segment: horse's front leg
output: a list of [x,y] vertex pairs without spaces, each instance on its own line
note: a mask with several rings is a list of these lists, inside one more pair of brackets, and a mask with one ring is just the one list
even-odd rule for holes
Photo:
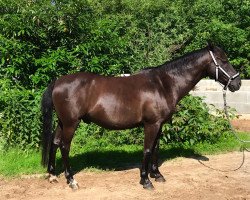
[[152,189],[154,188],[153,185],[149,179],[148,175],[149,171],[149,164],[151,160],[152,156],[152,152],[155,147],[156,143],[156,142],[160,128],[160,124],[147,124],[145,125],[144,126],[144,135],[145,133],[144,140],[144,148],[142,166],[140,173],[141,178],[140,183],[141,184],[143,185],[143,188],[148,189]]
[[[160,182],[164,182],[166,181],[162,174],[160,173],[158,164],[158,160],[159,144],[159,136],[157,139],[157,142],[152,154],[151,167],[150,172],[150,176],[151,178],[155,178],[155,181]],[[162,133],[157,134],[159,135]]]

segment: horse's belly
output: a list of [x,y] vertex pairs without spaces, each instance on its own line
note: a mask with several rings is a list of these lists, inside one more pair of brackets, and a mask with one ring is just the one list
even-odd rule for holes
[[105,128],[112,129],[121,129],[132,128],[140,124],[141,119],[138,113],[133,110],[132,109],[129,105],[127,106],[122,106],[115,104],[109,105],[105,104],[103,105],[102,104],[95,106],[95,109],[90,112],[88,116],[89,116],[89,120]]

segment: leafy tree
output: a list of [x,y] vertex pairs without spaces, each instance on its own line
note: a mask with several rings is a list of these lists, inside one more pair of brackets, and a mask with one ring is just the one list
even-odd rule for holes
[[[107,75],[118,75],[122,73],[132,73],[149,66],[155,66],[183,54],[205,46],[208,40],[213,41],[224,48],[235,68],[240,71],[243,78],[250,78],[250,18],[249,14],[250,4],[248,0],[223,0],[219,1],[209,0],[178,0],[174,1],[166,0],[140,0],[136,1],[130,0],[13,0],[0,0],[0,7],[0,135],[7,144],[30,144],[37,147],[39,139],[39,100],[42,92],[50,81],[62,75],[82,71],[87,71]],[[192,121],[184,135],[187,141],[191,139],[186,136],[186,132],[198,130],[200,135],[209,133],[204,129],[197,127],[198,122]],[[134,142],[123,133],[118,143],[126,142],[138,143],[142,138],[137,138]],[[188,107],[183,106],[184,111],[189,114]],[[115,132],[111,132],[112,138]],[[204,107],[202,111],[207,112]],[[87,130],[86,127],[80,130]]]

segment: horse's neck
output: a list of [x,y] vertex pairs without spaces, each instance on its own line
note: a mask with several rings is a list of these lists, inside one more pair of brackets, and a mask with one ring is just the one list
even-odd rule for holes
[[[196,70],[198,69],[194,67],[195,68],[186,69],[185,75],[183,76],[174,76],[173,79],[175,79],[176,87],[173,89],[176,89],[176,93],[177,91],[179,95],[178,99],[180,99],[182,98],[190,92],[195,86],[204,76],[204,72],[200,70]],[[182,81],[179,81],[180,80]]]
[[[186,66],[181,68],[178,73],[177,73],[175,69],[170,70],[166,70],[164,75],[162,76],[162,80],[166,80],[164,82],[166,83],[165,87],[173,94],[175,104],[176,103],[178,103],[180,99],[181,99],[186,95],[187,95],[202,78],[206,77],[206,61],[205,59],[201,59],[198,61],[190,61],[190,62],[186,64]],[[169,85],[171,85],[171,88],[169,88]]]

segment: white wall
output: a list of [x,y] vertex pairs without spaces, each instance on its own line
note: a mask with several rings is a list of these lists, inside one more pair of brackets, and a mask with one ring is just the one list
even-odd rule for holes
[[[223,89],[221,85],[213,80],[201,80],[196,86],[194,90],[189,93],[196,96],[203,96],[205,97],[204,101],[209,104],[212,104],[219,108],[223,108],[223,96],[222,89]],[[238,114],[250,114],[250,80],[242,80],[242,85],[239,91],[237,91],[233,93],[228,90],[227,93],[227,102],[229,106],[234,108],[237,110]]]

